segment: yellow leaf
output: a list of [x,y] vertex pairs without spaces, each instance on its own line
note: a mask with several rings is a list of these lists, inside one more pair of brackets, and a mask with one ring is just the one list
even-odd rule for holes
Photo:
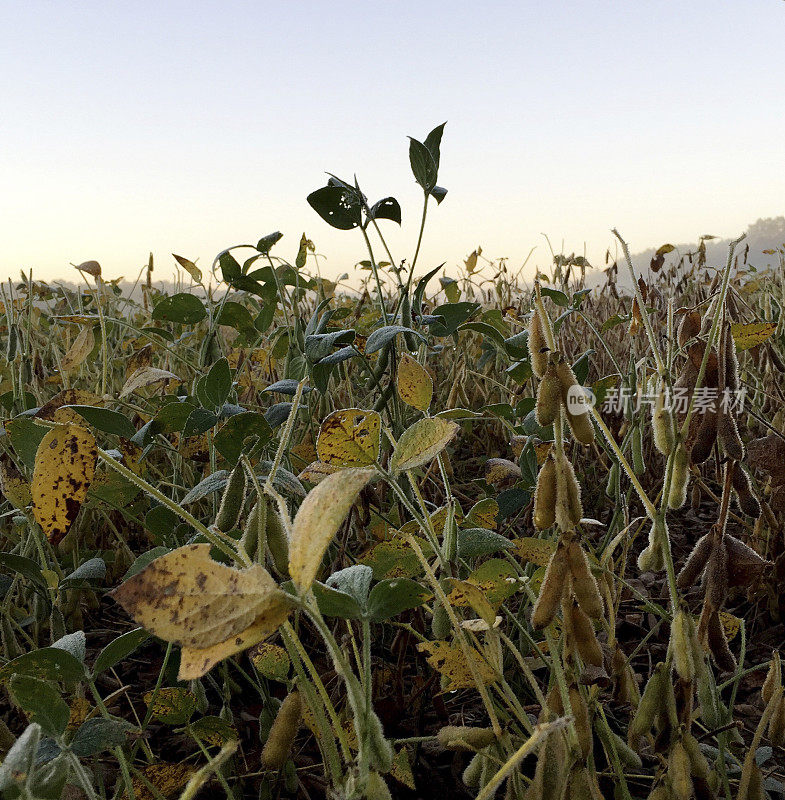
[[144,387],[164,381],[179,381],[180,379],[174,374],[169,371],[148,366],[142,366],[133,373],[126,381],[120,393],[119,398],[122,399]]
[[[198,650],[226,644],[252,626],[276,629],[286,617],[291,607],[289,596],[280,589],[266,570],[259,563],[241,571],[221,564],[210,558],[210,544],[197,544],[181,547],[156,559],[140,572],[126,581],[112,593],[113,598],[141,625],[163,640]],[[256,643],[262,636],[248,643],[253,634],[244,636],[241,649]],[[213,658],[213,652],[202,654]]]
[[510,460],[501,458],[489,458],[485,465],[485,481],[489,484],[494,484],[508,480],[516,480],[520,478],[522,473],[520,467]]
[[773,322],[764,322],[762,323],[753,323],[745,324],[739,323],[731,325],[731,332],[738,352],[749,349],[763,343],[773,335],[777,327],[777,323]]
[[290,659],[287,652],[283,647],[270,643],[262,643],[256,648],[251,657],[252,662],[257,671],[266,678],[278,681],[285,681],[290,668]]
[[6,453],[0,453],[0,489],[7,500],[16,508],[20,510],[25,508],[31,503],[31,489],[28,482],[11,458]]
[[70,705],[70,713],[66,731],[74,731],[79,728],[91,712],[93,707],[87,698],[81,697],[75,697]]
[[201,677],[224,659],[248,649],[274,633],[286,619],[291,610],[288,601],[284,599],[280,604],[261,616],[245,629],[216,644],[204,648],[182,647],[178,680],[193,680]]
[[71,346],[60,362],[61,371],[65,373],[73,371],[86,361],[95,346],[95,338],[91,326],[86,326],[82,328]]
[[405,431],[398,440],[390,461],[390,469],[394,472],[410,470],[429,462],[441,452],[458,432],[459,427],[456,423],[440,418],[425,418],[416,422]]
[[523,537],[514,541],[516,548],[516,553],[521,560],[530,562],[538,566],[547,566],[550,560],[552,554],[556,548],[554,544],[547,540],[534,537]]
[[495,619],[495,610],[488,601],[480,588],[476,585],[468,581],[462,581],[455,579],[448,579],[451,590],[447,597],[451,605],[458,607],[470,606],[488,625],[492,625]]
[[40,442],[36,455],[31,491],[34,517],[50,541],[55,545],[64,538],[79,511],[94,477],[97,459],[97,450],[94,436],[86,429],[74,424],[67,424],[48,431]]
[[416,409],[425,412],[430,405],[433,393],[433,382],[426,369],[408,354],[403,353],[398,366],[396,384],[399,395],[404,402]]
[[330,414],[323,420],[319,433],[316,447],[319,461],[334,467],[358,467],[371,465],[378,459],[380,446],[381,419],[377,412],[358,409],[341,409]]
[[72,423],[82,426],[86,424],[83,418],[73,410],[63,406],[78,405],[103,406],[103,402],[101,398],[89,391],[78,389],[67,389],[58,393],[40,408],[36,414],[37,418],[50,420],[61,423]]
[[727,640],[730,641],[738,634],[741,624],[741,619],[725,611],[719,611],[719,618]]
[[[133,776],[132,783],[134,794],[137,800],[157,800],[159,794],[165,798],[171,798],[185,786],[192,775],[196,772],[195,768],[187,764],[179,763],[160,763],[149,765],[140,770]],[[128,792],[124,792],[122,800],[129,800]],[[149,788],[148,783],[156,788],[158,795]]]
[[416,789],[414,778],[406,747],[402,747],[394,757],[390,773],[393,778],[413,791]]
[[181,267],[186,270],[193,279],[197,282],[201,282],[202,276],[201,270],[197,267],[195,263],[184,257],[174,254],[172,254],[174,258]]
[[322,462],[317,460],[311,463],[298,474],[298,478],[302,481],[308,482],[315,485],[319,483],[327,476],[336,472],[340,468]]
[[196,709],[196,698],[193,693],[182,687],[160,687],[157,692],[149,691],[143,695],[144,702],[158,720],[166,724],[183,724],[192,716]]
[[493,530],[496,528],[499,509],[498,502],[493,498],[486,498],[476,503],[469,511],[466,518],[466,524],[471,526]]
[[[475,688],[476,686],[468,660],[460,645],[444,641],[421,642],[417,647],[418,651],[426,653],[426,660],[435,670],[448,679],[449,683],[447,687],[449,691],[466,688]],[[490,684],[496,680],[495,671],[476,650],[470,650],[473,664],[483,683]]]
[[329,475],[310,491],[302,503],[294,519],[289,550],[289,573],[300,591],[307,591],[315,579],[325,551],[336,532],[353,505],[358,494],[375,473],[375,469],[351,468]]

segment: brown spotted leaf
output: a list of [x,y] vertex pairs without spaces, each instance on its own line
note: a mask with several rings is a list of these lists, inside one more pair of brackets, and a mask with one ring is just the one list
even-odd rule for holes
[[291,607],[288,597],[264,568],[256,564],[242,571],[219,563],[210,558],[210,544],[196,544],[182,547],[156,559],[140,572],[129,579],[112,593],[113,598],[143,627],[163,640],[189,648],[204,649],[223,643],[260,621],[269,622],[278,628]]
[[336,410],[325,418],[320,429],[316,447],[319,461],[334,467],[359,467],[371,465],[378,460],[380,447],[381,418],[377,412],[353,408]]
[[97,447],[93,435],[86,429],[74,424],[67,424],[53,429],[46,433],[39,445],[36,456],[31,489],[34,516],[49,540],[55,544],[64,538],[79,511],[94,477],[97,459]]
[[433,382],[426,369],[409,354],[403,353],[399,362],[396,380],[398,394],[404,402],[416,409],[425,412],[430,405],[433,393]]

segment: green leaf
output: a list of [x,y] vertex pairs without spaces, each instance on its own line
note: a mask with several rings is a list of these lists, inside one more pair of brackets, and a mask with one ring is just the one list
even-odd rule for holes
[[350,230],[361,225],[362,206],[356,192],[344,186],[329,185],[313,192],[307,197],[307,201],[316,212],[329,224],[333,227],[342,230]]
[[503,335],[493,326],[485,322],[477,321],[469,321],[458,326],[458,330],[471,330],[479,333],[484,337],[491,340],[503,350],[505,346],[505,340]]
[[346,619],[358,619],[362,617],[362,609],[355,598],[350,594],[316,581],[311,586],[320,611],[325,616]]
[[272,428],[263,414],[249,411],[234,415],[224,424],[214,437],[214,445],[221,455],[232,465],[237,463],[245,441],[250,435],[256,437],[260,443],[265,443],[272,438]]
[[197,383],[197,395],[205,407],[211,409],[217,409],[221,407],[228,397],[232,386],[232,371],[226,358],[222,357],[212,365],[207,375]]
[[389,344],[398,334],[405,333],[413,334],[421,340],[426,341],[425,337],[421,334],[407,327],[400,325],[388,325],[373,331],[368,337],[365,348],[365,354],[371,354],[380,350]]
[[89,757],[110,748],[123,745],[126,739],[126,732],[133,726],[123,720],[117,719],[106,719],[99,716],[85,721],[77,731],[70,745],[72,751],[79,757]]
[[257,331],[251,314],[247,308],[239,303],[232,301],[227,301],[223,305],[217,318],[218,325],[232,327],[245,335],[249,338],[255,338]]
[[151,636],[142,627],[127,632],[112,641],[102,649],[95,661],[92,670],[93,679],[119,663],[138,648],[144,642]]
[[558,306],[565,307],[569,306],[569,299],[564,293],[558,290],[547,288],[541,288],[541,294],[551,298]]
[[102,558],[94,557],[86,561],[74,570],[71,574],[61,581],[58,588],[61,589],[80,588],[89,587],[104,578],[106,573],[106,563]]
[[52,736],[59,736],[64,732],[70,718],[70,710],[67,704],[61,697],[59,692],[49,683],[31,676],[18,674],[13,677],[10,682],[10,689],[14,698],[21,708],[31,716],[31,721],[40,725],[43,732]]
[[367,613],[370,619],[379,622],[393,617],[405,611],[419,606],[431,597],[431,593],[415,581],[408,578],[394,578],[380,581],[372,590],[368,599],[368,608]]
[[50,429],[41,425],[36,424],[30,416],[19,416],[5,423],[5,429],[9,436],[14,450],[26,467],[32,471],[34,467],[38,446],[43,438]]
[[20,555],[8,553],[0,553],[0,565],[4,566],[13,571],[17,572],[31,581],[40,589],[48,592],[48,585],[37,562]]
[[84,678],[84,668],[82,663],[70,653],[61,648],[51,647],[46,647],[23,654],[0,667],[0,683],[5,682],[15,675],[25,675],[53,681],[76,682]]
[[438,165],[434,159],[433,155],[426,145],[410,136],[409,156],[411,168],[416,181],[428,194],[434,189],[438,175]]
[[327,586],[348,594],[353,597],[361,608],[365,608],[368,599],[368,595],[373,577],[373,571],[371,567],[360,564],[355,564],[331,575],[326,582]]
[[167,321],[182,324],[194,324],[199,322],[207,316],[207,312],[202,302],[194,295],[186,293],[179,293],[161,300],[153,309],[152,318],[157,321]]
[[393,221],[400,225],[401,223],[401,209],[397,200],[393,197],[387,197],[378,201],[374,205],[369,208],[369,219],[385,219]]
[[445,337],[456,332],[459,326],[467,321],[480,307],[479,303],[465,301],[464,302],[450,303],[438,306],[433,310],[432,315],[438,317],[442,317],[442,320],[432,323],[429,327],[432,334],[438,337]]
[[459,529],[457,536],[457,553],[459,558],[468,559],[491,554],[499,551],[512,549],[514,545],[509,539],[493,531],[482,528]]
[[118,412],[103,408],[83,405],[71,405],[64,407],[72,409],[96,429],[108,434],[115,435],[130,439],[136,434],[136,429],[130,420],[124,415]]
[[24,784],[28,775],[33,772],[41,735],[41,727],[36,723],[30,723],[9,750],[0,766],[0,794],[14,787],[17,793],[19,792],[19,784]]
[[256,249],[262,254],[268,254],[271,248],[279,241],[283,238],[283,233],[276,231],[261,238],[256,245]]

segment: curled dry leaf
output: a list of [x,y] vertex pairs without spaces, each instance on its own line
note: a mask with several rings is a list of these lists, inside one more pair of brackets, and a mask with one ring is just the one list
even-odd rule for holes
[[377,412],[353,408],[335,411],[326,417],[322,423],[316,445],[318,459],[325,464],[336,467],[361,467],[370,465],[378,460],[380,447],[381,419]]
[[144,387],[152,385],[159,382],[172,380],[177,381],[181,380],[174,373],[161,369],[148,366],[142,366],[133,373],[126,381],[119,395],[120,399],[126,397]]
[[336,532],[353,505],[358,494],[376,472],[371,468],[350,468],[328,475],[307,495],[294,519],[289,550],[289,573],[300,591],[307,591],[315,579],[325,551]]
[[95,346],[95,337],[91,326],[86,326],[81,328],[76,338],[60,363],[61,371],[65,373],[70,372],[76,369],[85,362]]
[[94,277],[101,277],[101,267],[98,261],[92,260],[88,260],[76,266],[78,270],[89,274]]
[[183,646],[180,676],[198,677],[223,658],[256,643],[279,627],[291,609],[291,600],[260,564],[241,570],[221,564],[210,558],[210,544],[196,544],[181,547],[157,559],[114,591],[111,595],[139,624],[161,639]]
[[50,430],[42,439],[37,450],[31,490],[34,516],[49,540],[55,545],[64,538],[79,511],[94,477],[97,460],[97,447],[93,435],[86,429],[74,424],[68,424]]

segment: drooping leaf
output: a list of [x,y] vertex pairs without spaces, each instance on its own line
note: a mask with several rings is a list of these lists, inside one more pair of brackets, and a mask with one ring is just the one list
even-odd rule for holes
[[61,371],[66,373],[71,372],[83,364],[93,350],[95,345],[95,338],[93,332],[92,326],[85,326],[80,331],[76,338],[69,349],[62,358],[60,364]]
[[293,523],[289,552],[289,573],[300,591],[306,591],[315,579],[325,551],[333,537],[354,503],[359,492],[373,477],[375,470],[366,468],[350,468],[330,475],[309,492],[299,509]]
[[218,644],[261,622],[274,631],[284,620],[290,609],[286,593],[281,590],[266,570],[258,563],[242,571],[216,562],[210,556],[210,544],[196,544],[181,547],[157,559],[114,591],[111,596],[141,625],[159,638],[190,648],[203,649]]

